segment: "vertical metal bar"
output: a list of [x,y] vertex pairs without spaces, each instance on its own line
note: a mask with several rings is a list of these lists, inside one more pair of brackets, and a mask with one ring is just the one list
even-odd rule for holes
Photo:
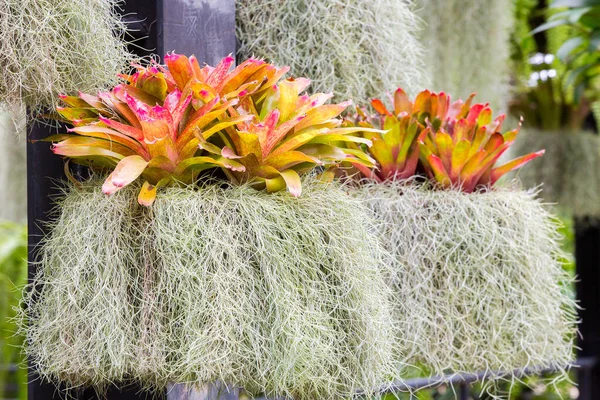
[[[578,344],[580,348],[578,357],[600,357],[600,319],[598,315],[600,308],[600,225],[600,221],[575,220],[575,245],[576,267],[578,278],[576,286],[577,296],[581,308],[579,315],[582,322],[579,327],[582,336]],[[593,400],[600,399],[600,369],[596,366],[589,369],[583,369],[577,371],[580,388],[580,400]]]
[[461,383],[459,387],[459,400],[467,400],[468,398],[469,392],[468,387],[466,383]]

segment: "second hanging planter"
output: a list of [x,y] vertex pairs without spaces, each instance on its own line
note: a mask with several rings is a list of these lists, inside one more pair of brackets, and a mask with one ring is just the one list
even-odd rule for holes
[[570,276],[562,269],[558,223],[545,209],[534,193],[506,187],[483,193],[463,193],[459,191],[434,191],[427,185],[396,181],[383,184],[368,182],[354,192],[373,212],[374,218],[378,219],[382,241],[392,255],[390,263],[394,272],[390,279],[394,294],[394,313],[399,325],[398,344],[403,353],[402,361],[433,374],[487,371],[491,375],[528,367],[539,370],[552,369],[562,370],[572,362],[576,315],[574,302],[569,291]]
[[376,161],[377,169],[368,169],[359,164],[353,166],[363,174],[363,179],[356,181],[352,193],[369,207],[378,224],[381,241],[391,255],[389,280],[394,294],[394,309],[398,330],[399,361],[416,369],[407,368],[405,375],[438,375],[484,371],[490,376],[512,374],[514,370],[527,367],[540,371],[549,368],[564,371],[572,360],[577,317],[569,286],[571,279],[562,269],[558,224],[536,197],[536,192],[519,190],[518,185],[503,185],[496,182],[505,174],[542,155],[544,151],[527,154],[499,166],[495,163],[515,141],[520,129],[502,132],[504,115],[492,120],[492,110],[485,104],[471,105],[473,95],[465,102],[459,100],[454,102],[444,93],[420,92],[413,104],[399,88],[394,95],[393,111],[388,110],[381,100],[373,100],[372,104],[378,115],[368,117],[360,109],[355,123],[360,126],[379,126],[388,132],[365,134],[374,143],[370,149],[354,147],[356,151],[367,151]]

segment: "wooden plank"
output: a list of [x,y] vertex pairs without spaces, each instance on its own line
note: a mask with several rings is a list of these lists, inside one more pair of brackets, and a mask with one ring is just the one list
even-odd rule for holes
[[189,55],[195,54],[199,61],[214,65],[229,54],[235,54],[236,47],[235,26],[235,0],[159,0],[158,15],[158,32],[159,38],[157,52],[161,57],[167,52],[175,51],[177,53]]

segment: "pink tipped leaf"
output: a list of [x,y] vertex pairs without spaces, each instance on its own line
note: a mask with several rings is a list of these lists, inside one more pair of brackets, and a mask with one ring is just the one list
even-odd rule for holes
[[113,194],[139,177],[147,167],[148,162],[141,157],[136,155],[126,157],[119,161],[115,169],[107,178],[102,187],[103,192],[109,195]]
[[525,155],[517,158],[499,167],[495,168],[491,171],[490,181],[492,185],[500,178],[507,173],[513,170],[520,168],[532,160],[543,155],[545,152],[545,150],[541,150],[536,152]]

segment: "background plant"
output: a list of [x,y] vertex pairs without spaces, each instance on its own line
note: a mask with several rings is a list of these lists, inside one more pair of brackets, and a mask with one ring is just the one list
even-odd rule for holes
[[5,0],[0,5],[0,58],[1,75],[0,82],[0,103],[18,105],[22,102],[34,108],[56,106],[60,93],[75,94],[79,91],[93,92],[117,83],[117,74],[128,67],[133,57],[128,53],[123,39],[126,27],[118,12],[121,2],[117,0],[100,1],[94,0]]
[[[516,92],[511,104],[511,114],[515,117],[523,116],[525,130],[522,138],[514,148],[514,154],[523,154],[531,146],[547,148],[547,156],[536,161],[519,176],[524,184],[531,187],[543,184],[541,195],[548,202],[555,203],[561,211],[577,217],[600,215],[600,204],[597,200],[600,195],[600,177],[596,172],[600,166],[600,142],[596,132],[597,128],[592,114],[593,106],[597,99],[597,87],[594,77],[585,71],[593,72],[592,64],[595,56],[590,51],[592,30],[580,26],[579,19],[586,21],[588,12],[593,16],[594,7],[582,7],[567,9],[558,7],[568,5],[582,5],[580,1],[568,2],[556,1],[549,9],[539,8],[530,13],[523,23],[529,28],[529,33],[522,35],[520,42],[531,44],[521,51],[526,56],[522,62],[528,66],[528,75],[519,76],[519,70],[515,70]],[[578,53],[586,49],[586,55]]]
[[[505,111],[510,91],[509,81],[510,77],[510,36],[513,23],[513,11],[507,0],[492,0],[488,1],[472,0],[418,0],[417,5],[420,10],[418,14],[424,21],[420,39],[425,51],[424,57],[431,83],[427,88],[438,91],[443,91],[464,99],[474,92],[491,103],[493,109]],[[399,83],[395,81],[390,88]]]
[[566,26],[573,28],[571,37],[562,43],[556,52],[557,57],[569,67],[566,79],[569,86],[573,86],[575,100],[579,99],[600,74],[600,16],[600,2],[596,0],[553,0],[550,5],[551,10],[556,10],[545,23],[535,29],[534,33]]
[[[552,131],[564,128],[569,131],[575,132],[583,130],[590,112],[590,104],[594,103],[597,97],[596,91],[593,87],[593,79],[578,79],[578,75],[590,69],[588,56],[578,53],[585,41],[586,29],[570,25],[569,20],[573,20],[576,25],[578,18],[584,15],[581,9],[571,11],[558,8],[562,3],[558,0],[548,9],[541,8],[539,2],[532,0],[526,9],[518,15],[520,29],[513,32],[513,51],[515,90],[515,96],[511,103],[511,113],[517,117],[524,116],[526,128],[533,128]],[[574,58],[570,53],[577,50],[578,55]],[[577,15],[568,16],[572,12]]]
[[337,102],[351,98],[362,103],[380,94],[387,88],[401,85],[412,94],[428,85],[428,79],[424,72],[423,48],[414,36],[420,29],[418,20],[412,9],[416,6],[412,0],[345,0],[333,3],[327,0],[296,0],[290,1],[268,0],[236,0],[237,31],[241,46],[238,51],[238,56],[243,59],[252,56],[263,57],[275,63],[291,66],[293,76],[310,76],[314,81],[313,90],[326,92],[333,91]]

